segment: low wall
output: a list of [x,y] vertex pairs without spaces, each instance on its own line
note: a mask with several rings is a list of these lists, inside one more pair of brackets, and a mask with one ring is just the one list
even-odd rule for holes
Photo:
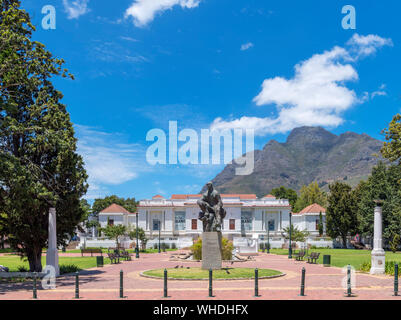
[[[0,278],[8,278],[6,279],[13,278],[32,278],[34,277],[34,273],[30,272],[0,272]],[[45,273],[37,273],[37,278],[41,278],[45,276],[47,274]]]

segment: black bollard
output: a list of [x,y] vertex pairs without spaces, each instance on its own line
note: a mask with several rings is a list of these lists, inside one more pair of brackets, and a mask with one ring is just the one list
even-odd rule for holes
[[75,299],[79,299],[79,272],[77,271],[75,275]]
[[256,268],[255,271],[255,297],[259,297],[259,293],[258,280],[258,268]]
[[398,264],[395,264],[394,277],[394,296],[398,296]]
[[123,270],[121,270],[120,273],[120,298],[124,298],[123,287]]
[[37,299],[37,272],[34,272],[33,283],[33,299]]
[[212,285],[213,273],[212,269],[210,269],[209,272],[209,297],[213,297],[213,289]]
[[305,296],[305,271],[306,273],[304,266],[302,269],[301,284],[300,292],[300,296]]
[[164,271],[164,298],[167,298],[168,296],[168,292],[167,281],[168,277],[167,270],[166,268]]
[[350,297],[352,293],[351,290],[351,278],[350,265],[348,265],[347,268],[347,297]]

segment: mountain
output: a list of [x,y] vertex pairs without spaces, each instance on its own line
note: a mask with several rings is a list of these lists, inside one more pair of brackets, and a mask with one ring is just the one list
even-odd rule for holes
[[255,164],[253,173],[247,176],[241,176],[235,175],[236,164],[229,164],[212,180],[217,190],[222,193],[256,193],[259,197],[266,195],[274,188],[282,185],[297,190],[313,181],[317,181],[323,189],[328,190],[328,184],[337,180],[342,180],[354,186],[361,180],[366,178],[371,172],[372,167],[381,159],[378,155],[383,143],[365,134],[359,134],[352,132],[346,132],[338,136],[320,127],[300,127],[292,130],[285,143],[280,143],[274,140],[269,141],[262,150],[254,150]]

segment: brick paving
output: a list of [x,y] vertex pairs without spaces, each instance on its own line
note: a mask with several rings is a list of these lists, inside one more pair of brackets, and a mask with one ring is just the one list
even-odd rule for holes
[[[401,297],[393,297],[393,277],[387,276],[378,276],[362,273],[356,273],[352,291],[354,296],[350,298],[346,297],[343,285],[345,274],[341,268],[309,264],[292,260],[285,256],[261,253],[254,261],[234,263],[233,267],[266,268],[279,270],[285,273],[283,277],[259,280],[259,297],[254,297],[254,280],[214,280],[213,285],[213,298],[208,298],[208,281],[191,281],[169,280],[168,287],[169,300],[219,300],[223,299],[238,300],[264,299],[271,300],[302,300],[343,299],[347,300],[360,299],[364,300],[369,299],[381,300],[394,299],[401,300]],[[178,262],[169,260],[171,253],[142,254],[139,260],[125,261],[115,265],[106,265],[102,268],[95,268],[80,272],[80,296],[82,300],[100,300],[119,299],[119,278],[120,270],[124,271],[124,293],[126,299],[141,300],[156,300],[163,299],[163,280],[146,278],[140,276],[141,271],[160,268],[172,268],[178,265],[186,267],[200,267],[200,262]],[[75,275],[65,275],[57,279],[57,288],[52,290],[43,290],[38,284],[38,300],[56,300],[60,299],[73,300],[75,289]],[[22,283],[0,283],[0,300],[9,300],[32,299],[32,281]],[[302,266],[306,268],[306,285],[304,297],[299,296]]]

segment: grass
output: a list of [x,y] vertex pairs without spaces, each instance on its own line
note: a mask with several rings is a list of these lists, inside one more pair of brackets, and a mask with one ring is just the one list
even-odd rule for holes
[[[169,279],[208,279],[209,275],[209,270],[203,270],[200,268],[192,268],[188,269],[184,268],[174,269],[176,268],[167,269]],[[254,278],[255,272],[254,268],[231,268],[227,271],[231,272],[229,274],[224,270],[213,270],[213,279],[224,279],[247,278]],[[265,269],[259,269],[259,277],[272,276],[279,275],[283,273],[277,270]],[[145,275],[153,276],[163,278],[164,274],[164,269],[157,269],[153,270],[149,270],[144,272]]]
[[[140,253],[158,253],[158,249],[147,249],[145,250],[140,250]],[[70,249],[72,250],[68,250],[64,253],[81,253],[81,249]],[[135,249],[125,249],[130,253],[135,253]],[[106,248],[102,248],[102,252],[105,253],[109,252],[108,251],[108,249]],[[175,251],[179,249],[177,249],[166,249],[166,251]],[[59,250],[59,253],[63,253],[62,250]],[[92,248],[88,248],[86,249],[90,249]],[[160,251],[163,252],[163,250]],[[84,254],[87,255],[89,254]]]
[[[59,257],[59,266],[64,265],[66,266],[71,265],[75,265],[80,270],[92,268],[97,266],[96,263],[96,257]],[[22,267],[29,270],[29,264],[26,259],[22,260],[19,256],[13,255],[7,256],[0,256],[0,265],[8,267],[10,272],[18,272],[20,267]],[[42,257],[42,266],[46,266],[46,257]],[[110,264],[110,260],[108,258],[104,258],[104,264]]]
[[[320,248],[318,249],[308,249],[308,255],[312,252],[319,252],[320,256],[316,263],[323,264],[323,255],[331,255],[331,266],[342,267],[346,266],[349,264],[357,270],[361,270],[364,264],[371,262],[371,250],[341,249],[334,249]],[[394,253],[390,251],[385,252],[386,261],[393,261],[401,263],[401,252]],[[283,255],[288,255],[288,249],[271,249],[269,253]],[[300,250],[293,250],[293,258],[294,256],[294,252],[298,252]]]

